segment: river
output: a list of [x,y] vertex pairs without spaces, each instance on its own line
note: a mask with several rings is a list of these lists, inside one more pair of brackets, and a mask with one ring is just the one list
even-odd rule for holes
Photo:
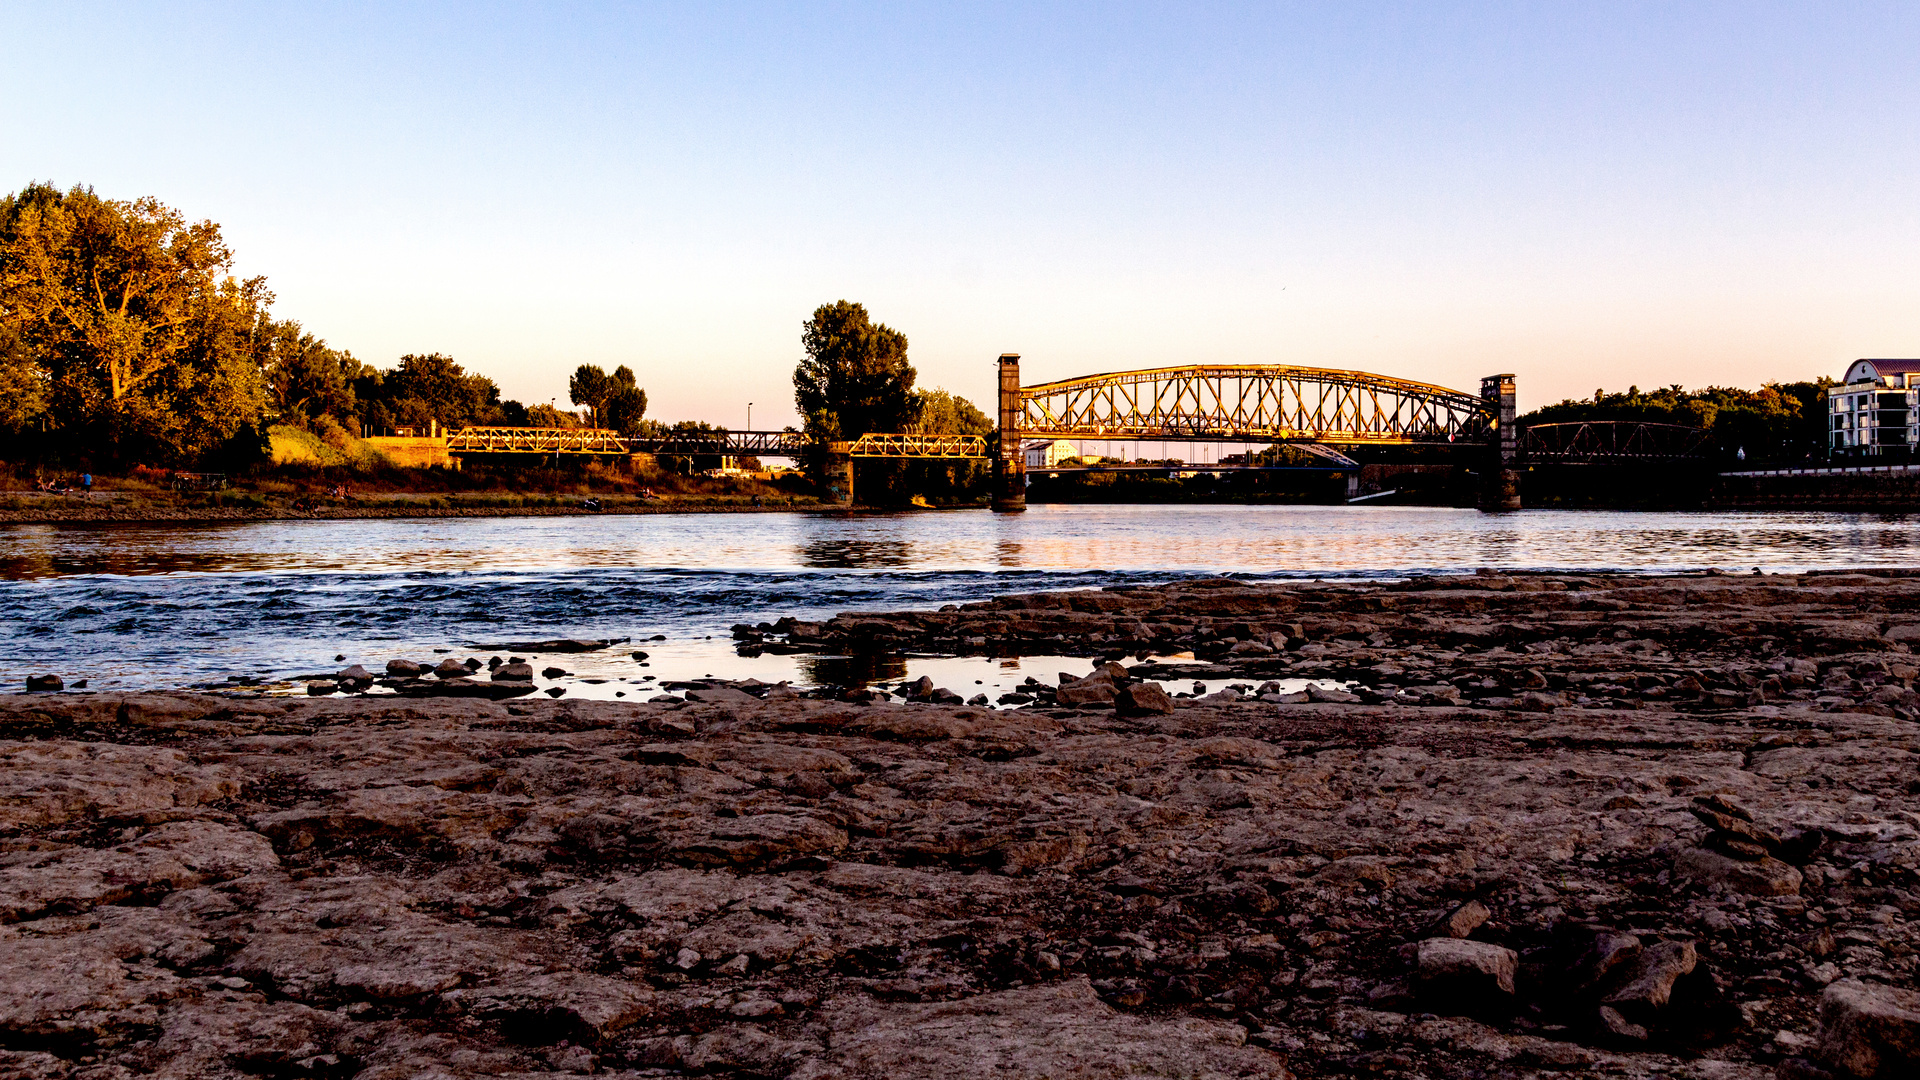
[[286,521],[207,525],[0,526],[0,673],[16,689],[30,672],[53,672],[96,689],[182,687],[333,671],[355,661],[377,671],[389,658],[465,657],[494,642],[555,637],[628,638],[649,654],[644,673],[627,649],[546,659],[572,674],[542,683],[597,697],[643,693],[648,678],[725,677],[848,682],[926,672],[966,693],[1003,689],[1031,673],[1052,679],[1058,658],[992,661],[893,660],[876,668],[805,656],[736,657],[727,638],[729,625],[863,609],[925,608],[1012,592],[1167,580],[1179,576],[1382,577],[1491,568],[1656,571],[1715,567],[1737,571],[1916,565],[1916,532],[1905,518],[1821,513],[1651,513],[1535,510],[1497,515],[1442,508],[1257,506],[1037,506],[1020,515],[959,512],[860,515],[744,514]]

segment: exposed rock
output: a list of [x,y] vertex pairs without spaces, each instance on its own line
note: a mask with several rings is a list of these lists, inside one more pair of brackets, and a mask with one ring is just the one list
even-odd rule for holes
[[1246,1030],[1236,1025],[1202,1018],[1152,1019],[1119,1013],[1100,1000],[1084,978],[946,1002],[888,1005],[861,998],[833,1002],[825,1010],[825,1022],[836,1032],[829,1051],[801,1062],[790,1079],[942,1077],[957,1080],[1018,1078],[1185,1077],[1208,1080],[1233,1078],[1291,1080],[1284,1058],[1246,1044]]
[[1797,895],[1802,885],[1802,875],[1795,867],[1767,856],[1749,859],[1733,858],[1721,853],[1688,847],[1675,855],[1675,871],[1686,878],[1704,883],[1715,884],[1740,893],[1757,896]]
[[1620,973],[1618,987],[1605,996],[1604,1005],[1635,1024],[1647,1024],[1669,1004],[1676,980],[1694,970],[1697,960],[1695,944],[1685,941],[1665,941],[1636,951]]
[[1491,910],[1483,903],[1478,900],[1470,900],[1455,908],[1440,919],[1436,929],[1446,936],[1454,938],[1467,938],[1491,917]]
[[1848,979],[1830,984],[1821,996],[1819,1057],[1844,1076],[1881,1080],[1920,1075],[1920,992]]
[[1115,701],[1116,690],[1111,680],[1104,676],[1090,677],[1061,685],[1056,692],[1056,701],[1062,705],[1108,704]]
[[30,692],[56,692],[64,690],[64,682],[59,676],[50,674],[30,675],[26,677],[26,689]]
[[1169,714],[1175,709],[1173,700],[1160,685],[1149,682],[1135,682],[1119,688],[1115,693],[1114,702],[1117,713],[1123,717],[1134,717]]
[[527,663],[507,663],[494,668],[491,674],[491,680],[497,682],[531,682],[534,677],[533,668]]
[[1472,1010],[1488,1002],[1514,993],[1518,956],[1513,950],[1489,943],[1448,937],[1426,939],[1418,943],[1415,962],[1415,976],[1422,999],[1441,1010],[1456,1006]]
[[387,662],[385,669],[388,676],[392,678],[411,679],[420,677],[431,670],[424,665],[405,659],[392,659]]
[[[1034,679],[998,710],[944,699],[929,679],[912,705],[880,690],[853,706],[825,690],[697,680],[654,703],[535,697],[533,682],[476,678],[479,659],[383,680],[395,695],[300,697],[103,693],[0,696],[0,914],[0,1075],[67,1077],[726,1075],[1277,1075],[1284,1054],[1303,1075],[1516,1076],[1588,1070],[1632,1080],[1850,1076],[1865,1045],[1879,1075],[1903,1075],[1906,1002],[1858,1004],[1920,976],[1920,817],[1912,813],[1916,663],[1892,642],[1837,646],[1805,626],[1920,611],[1920,574],[1757,576],[1488,575],[1379,584],[1217,581],[1014,597],[942,610],[751,628],[770,649],[785,632],[812,644],[1083,656],[1092,671],[1063,685],[1111,688],[1114,709],[1068,703]],[[1355,704],[1280,695],[1281,679],[1357,686]],[[1203,661],[1090,662],[1122,651]],[[1817,1042],[1812,1017],[1827,986],[1836,1002]],[[1519,708],[1527,692],[1561,699],[1549,712]],[[1196,684],[1177,704],[1149,687]]]

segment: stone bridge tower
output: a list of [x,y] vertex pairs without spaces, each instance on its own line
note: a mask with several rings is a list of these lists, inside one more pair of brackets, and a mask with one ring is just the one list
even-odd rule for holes
[[1023,411],[1020,393],[1020,354],[1002,354],[998,360],[998,443],[994,456],[994,472],[992,490],[992,509],[997,512],[1020,512],[1026,509],[1025,457],[1021,447],[1020,427]]
[[1515,379],[1512,374],[1500,374],[1482,378],[1481,396],[1492,415],[1483,482],[1478,507],[1485,512],[1521,509],[1520,476],[1518,469],[1518,441]]

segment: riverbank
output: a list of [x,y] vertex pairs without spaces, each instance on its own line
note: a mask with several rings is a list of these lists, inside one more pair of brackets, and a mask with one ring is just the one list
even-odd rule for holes
[[[695,680],[653,702],[397,697],[274,699],[184,694],[49,694],[0,697],[0,1066],[22,1076],[171,1074],[452,1075],[1057,1076],[1522,1075],[1565,1070],[1701,1079],[1896,1075],[1914,1068],[1920,716],[1920,576],[1888,573],[1724,576],[1484,575],[1375,584],[1206,582],[1019,596],[943,609],[740,628],[739,646],[1080,652],[1082,667],[989,710],[915,684],[898,693]],[[1348,688],[1280,693],[1296,677]]]
[[0,494],[0,524],[117,522],[122,523],[202,523],[247,521],[475,517],[527,517],[609,514],[711,513],[794,511],[832,509],[811,498],[786,496],[670,495],[647,498],[615,495],[601,496],[515,495],[500,493],[374,493],[348,498],[292,497],[241,492],[181,496],[95,492],[90,496],[12,492]]

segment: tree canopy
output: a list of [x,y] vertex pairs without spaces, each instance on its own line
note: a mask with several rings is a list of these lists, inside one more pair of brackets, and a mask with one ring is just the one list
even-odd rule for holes
[[623,364],[610,375],[597,365],[582,364],[569,379],[569,399],[575,404],[586,406],[590,411],[590,421],[593,425],[612,429],[626,435],[639,434],[648,403],[645,391],[637,386],[633,370]]
[[1634,385],[1624,392],[1609,393],[1597,389],[1592,400],[1566,400],[1540,408],[1519,418],[1520,425],[1603,420],[1678,424],[1711,430],[1714,448],[1728,458],[1743,450],[1751,460],[1796,461],[1824,455],[1827,449],[1825,394],[1834,381],[1825,377],[1813,382],[1769,383],[1756,390],[1712,386],[1690,392],[1678,383],[1646,392]]
[[806,356],[797,365],[794,376],[796,403],[807,433],[821,440],[854,440],[864,434],[903,431],[918,418],[919,403],[913,389],[916,374],[907,357],[907,336],[885,325],[874,323],[863,305],[842,300],[819,307],[803,325],[802,341]]
[[36,184],[0,199],[0,387],[16,391],[0,419],[15,430],[34,427],[72,445],[91,447],[108,455],[134,454],[159,460],[188,461],[214,453],[259,420],[269,391],[262,371],[267,311],[272,299],[263,278],[233,278],[233,256],[212,221],[191,222],[154,199],[107,200],[82,185],[63,192],[49,184]]

